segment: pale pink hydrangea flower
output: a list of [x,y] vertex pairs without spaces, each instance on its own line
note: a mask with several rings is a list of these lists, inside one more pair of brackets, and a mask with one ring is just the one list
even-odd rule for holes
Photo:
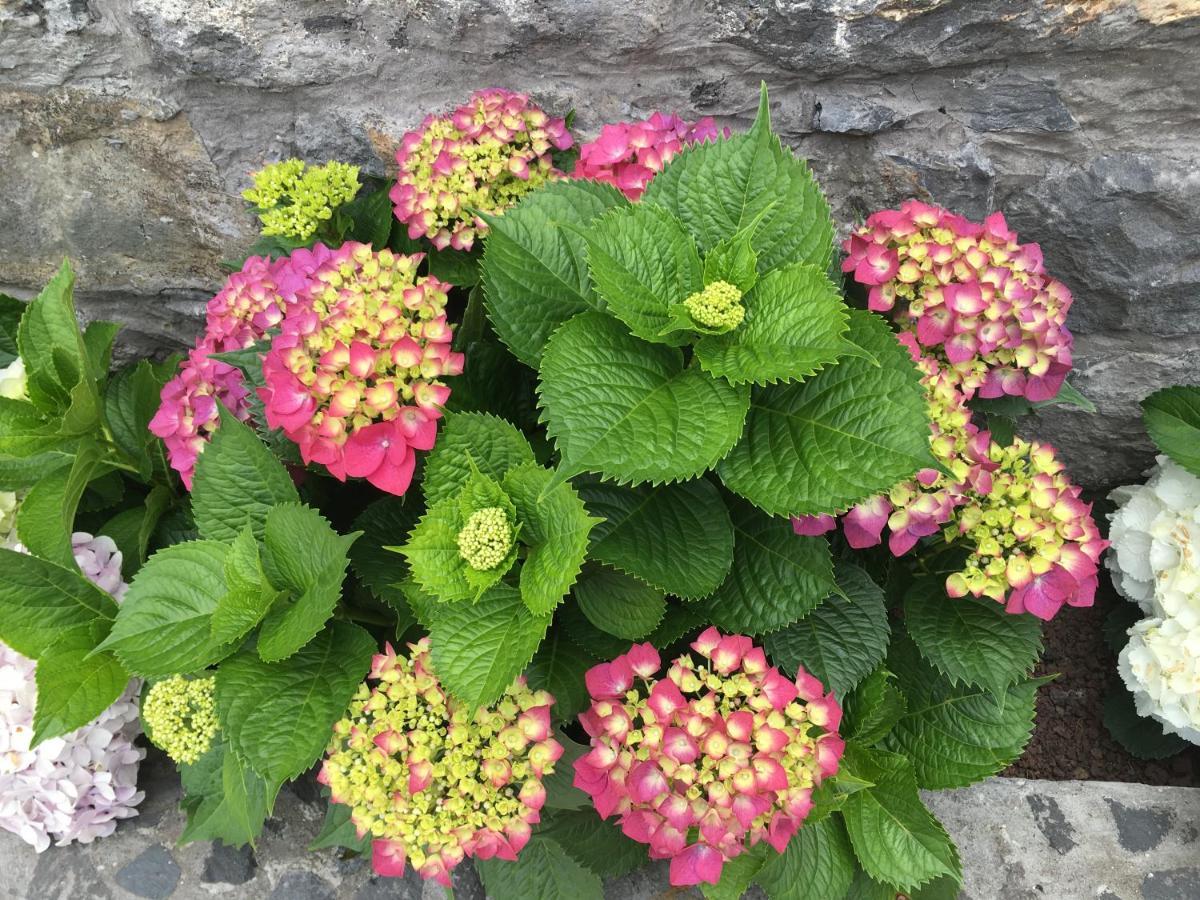
[[[84,844],[113,833],[119,820],[134,816],[145,794],[137,789],[138,767],[146,752],[133,744],[140,731],[138,700],[141,682],[132,680],[120,698],[92,722],[67,735],[30,747],[37,694],[35,677],[36,663],[0,642],[0,828],[13,832],[41,853],[53,840],[60,846],[76,841]],[[77,533],[71,537],[76,562],[87,577],[119,601],[127,588],[120,575],[122,556],[110,538]]]
[[[656,112],[643,121],[609,124],[604,125],[596,139],[582,145],[573,173],[574,178],[605,182],[616,187],[632,200],[639,199],[652,178],[678,153],[687,145],[717,140],[720,131],[709,116],[689,124],[677,115]],[[729,129],[724,129],[724,136],[729,137]]]

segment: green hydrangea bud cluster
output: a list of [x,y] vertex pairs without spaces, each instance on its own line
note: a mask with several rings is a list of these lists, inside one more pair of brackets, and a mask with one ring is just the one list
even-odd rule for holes
[[513,532],[505,510],[499,507],[487,507],[473,513],[459,533],[457,539],[460,554],[470,567],[479,571],[486,571],[495,567],[507,557],[513,542]]
[[142,717],[153,743],[162,749],[175,761],[182,764],[193,764],[208,750],[219,727],[215,705],[215,677],[188,679],[178,674],[152,685],[143,704]]
[[257,208],[264,235],[277,235],[305,241],[312,237],[323,222],[329,220],[337,207],[352,200],[359,190],[358,167],[338,162],[309,167],[299,159],[290,159],[264,167],[253,175],[254,187],[243,191],[243,197]]
[[729,331],[741,324],[745,315],[745,309],[741,302],[742,292],[734,285],[724,281],[715,281],[705,287],[703,291],[693,293],[684,300],[684,304],[689,314],[696,323],[707,328]]

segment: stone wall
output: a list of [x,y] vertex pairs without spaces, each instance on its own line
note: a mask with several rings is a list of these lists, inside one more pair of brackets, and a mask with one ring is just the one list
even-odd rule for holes
[[246,244],[253,228],[237,196],[250,170],[281,156],[346,159],[385,172],[396,138],[426,113],[460,101],[473,88],[495,84],[526,90],[555,111],[576,107],[581,131],[660,108],[745,126],[761,79],[772,88],[773,114],[787,141],[811,160],[843,224],[909,196],[931,199],[975,218],[1001,207],[1024,238],[1042,242],[1049,266],[1076,294],[1077,383],[1102,409],[1096,417],[1058,409],[1033,427],[1062,447],[1077,475],[1095,487],[1132,477],[1151,457],[1137,418],[1137,400],[1160,384],[1200,380],[1200,7],[1198,0],[440,0],[0,0],[0,289],[28,294],[69,254],[79,267],[83,312],[126,322],[126,354],[185,344],[197,330],[201,304],[221,281],[220,260]]

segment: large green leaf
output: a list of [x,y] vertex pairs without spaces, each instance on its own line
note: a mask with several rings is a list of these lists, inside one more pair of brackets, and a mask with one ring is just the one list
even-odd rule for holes
[[362,536],[350,547],[351,568],[360,581],[364,583],[375,597],[398,609],[407,609],[407,603],[402,592],[396,586],[407,576],[407,567],[403,558],[394,551],[386,548],[404,543],[419,517],[420,507],[419,502],[411,493],[407,498],[385,496],[367,506],[354,522],[354,529],[362,532]]
[[743,437],[717,469],[726,486],[773,515],[805,515],[839,512],[860,501],[881,492],[934,463],[929,448],[929,428],[924,395],[915,366],[883,320],[867,312],[851,310],[848,338],[874,358],[846,357],[803,382],[757,388],[752,397]]
[[272,605],[287,593],[275,588],[270,584],[263,569],[258,544],[248,524],[231,545],[223,564],[228,592],[219,599],[211,617],[210,626],[213,639],[219,643],[233,642],[244,636],[262,620]]
[[888,736],[906,712],[907,704],[906,697],[897,686],[893,674],[881,666],[860,683],[843,700],[844,717],[839,732],[844,738],[851,739],[864,746],[873,746]]
[[1195,475],[1200,475],[1200,386],[1174,386],[1157,391],[1142,401],[1143,416],[1146,428],[1158,448],[1175,462]]
[[921,653],[955,684],[960,681],[983,687],[999,697],[1008,686],[1024,678],[1031,671],[1042,650],[1040,621],[1030,615],[1014,615],[1006,613],[1001,605],[987,598],[948,598],[940,578],[925,578],[916,580],[905,594],[904,609],[907,630]]
[[510,468],[535,461],[534,453],[524,435],[509,422],[490,414],[465,412],[447,415],[436,445],[427,458],[421,483],[427,505],[458,495],[476,470],[500,483]]
[[[18,329],[18,345],[26,370],[28,395],[42,411],[63,414],[64,433],[86,433],[95,425],[99,399],[91,378],[90,363],[76,317],[73,299],[74,271],[66,259],[45,287],[26,307]],[[76,394],[71,393],[77,386],[82,389]]]
[[556,700],[552,711],[556,719],[569,722],[588,706],[590,702],[584,679],[585,672],[596,663],[566,636],[562,628],[555,628],[544,639],[525,672],[530,686],[534,689],[548,691]]
[[118,608],[113,598],[86,579],[73,564],[68,568],[16,551],[0,548],[0,640],[27,657],[38,659],[59,639],[65,630],[78,626],[86,626],[98,620],[110,623],[117,618]]
[[76,512],[87,485],[102,467],[102,453],[98,445],[89,440],[81,444],[70,468],[57,471],[38,482],[23,500],[17,513],[17,531],[22,542],[31,553],[68,567],[75,565],[71,539]]
[[663,592],[622,572],[603,566],[590,566],[574,589],[574,596],[581,610],[591,623],[607,633],[629,641],[643,639],[652,633],[662,620],[668,606]]
[[844,819],[856,857],[866,872],[877,880],[908,891],[945,874],[961,882],[961,867],[956,848],[943,827],[921,802],[912,766],[903,756],[883,751],[861,749],[850,746],[841,764],[873,785],[848,795],[843,810]]
[[180,805],[187,815],[187,823],[179,838],[181,844],[197,841],[220,841],[231,847],[253,844],[273,806],[280,783],[269,784],[228,749],[228,744],[223,740],[215,745],[194,764],[180,767],[181,781],[186,793]]
[[1138,713],[1134,697],[1121,682],[1114,679],[1104,699],[1103,720],[1107,729],[1117,742],[1131,754],[1141,759],[1159,760],[1172,756],[1189,748],[1189,743],[1175,734],[1166,733],[1161,722],[1149,717],[1144,717]]
[[563,180],[532,193],[505,214],[489,218],[489,230],[481,269],[488,314],[497,333],[518,359],[535,368],[539,365],[543,349],[552,332],[561,324],[583,310],[600,308],[588,276],[584,238],[564,225],[584,226],[608,209],[628,203],[614,187],[593,182]]
[[782,146],[777,136],[771,133],[767,93],[764,85],[757,119],[748,133],[721,140],[693,145],[675,156],[650,183],[641,203],[662,206],[681,220],[704,250],[761,219],[753,233],[752,244],[757,254],[759,271],[764,273],[792,262],[810,263],[824,270],[831,258],[833,231],[829,208],[807,165]]
[[570,484],[560,483],[550,486],[555,474],[533,462],[511,468],[504,477],[503,487],[516,509],[516,519],[520,526],[519,540],[527,547],[520,571],[520,588],[522,599],[534,615],[547,615],[562,601],[577,578],[587,555],[589,534],[598,520],[590,516],[583,502]]
[[263,564],[268,577],[276,588],[287,590],[291,596],[275,603],[263,620],[258,642],[258,652],[263,660],[271,662],[286,658],[306,644],[322,627],[332,614],[339,600],[348,562],[348,550],[359,534],[339,535],[317,511],[303,505],[287,503],[276,506],[267,515],[264,532],[265,550]]
[[536,835],[520,854],[515,862],[508,862],[495,858],[487,860],[476,860],[476,866],[489,898],[499,900],[603,900],[603,887],[600,878],[576,860],[557,842]]
[[161,443],[147,428],[160,405],[160,394],[163,383],[149,361],[141,360],[135,365],[124,368],[111,379],[106,390],[104,400],[105,417],[117,447],[138,469],[143,478],[149,478],[156,465],[165,473],[166,465]]
[[828,542],[822,537],[802,537],[796,535],[789,521],[773,518],[745,503],[739,503],[732,513],[735,538],[733,563],[725,582],[702,603],[706,616],[721,629],[748,634],[761,634],[785,627],[803,618],[837,587]]
[[269,510],[278,503],[299,503],[299,497],[294,484],[286,470],[250,428],[223,408],[220,412],[220,426],[209,445],[197,460],[191,502],[196,525],[203,538],[231,542],[246,524],[250,524],[256,536],[261,538]]
[[32,745],[36,745],[49,738],[65,735],[92,721],[117,699],[128,685],[129,675],[111,654],[104,652],[92,654],[93,650],[109,631],[110,623],[102,618],[64,630],[56,641],[39,658],[36,671],[37,697]]
[[882,661],[887,651],[890,635],[883,592],[864,570],[851,564],[839,563],[836,569],[836,579],[842,595],[832,594],[800,621],[789,627],[765,636],[765,646],[772,660],[790,675],[801,664],[839,697],[843,697]]
[[593,222],[583,233],[588,246],[588,265],[597,291],[611,313],[620,319],[634,335],[651,343],[685,344],[687,337],[679,333],[663,334],[673,320],[667,308],[704,288],[702,265],[693,240],[678,220],[663,208],[638,204],[616,208]]
[[472,707],[489,706],[497,700],[529,663],[546,633],[551,617],[534,617],[521,599],[519,590],[505,584],[497,584],[476,603],[438,604],[430,631],[433,667],[442,684],[454,695]]
[[593,808],[577,810],[556,810],[545,816],[538,832],[540,836],[552,839],[567,850],[568,854],[592,872],[604,878],[623,876],[647,864],[648,858],[646,845],[634,841],[626,837],[615,822],[601,819]]
[[24,313],[26,305],[23,301],[9,295],[0,293],[0,367],[8,367],[19,355],[17,338],[20,320]]
[[735,383],[752,382],[760,385],[806,378],[844,354],[856,350],[843,338],[848,329],[848,311],[837,290],[821,268],[805,264],[796,264],[765,274],[744,298],[745,320],[737,328],[724,334],[704,336],[695,346],[696,359],[706,371]]
[[697,600],[713,592],[725,579],[733,560],[734,534],[728,511],[718,489],[705,479],[672,484],[630,487],[603,482],[581,483],[579,490],[590,512],[603,518],[592,532],[591,556],[676,596]]
[[336,620],[299,651],[282,662],[265,663],[250,646],[224,661],[217,670],[216,695],[220,725],[240,758],[271,783],[292,780],[311,766],[321,755],[329,741],[332,726],[344,712],[352,696],[369,669],[371,657],[377,649],[374,639],[364,630],[348,622]]
[[715,465],[739,439],[749,402],[749,390],[711,377],[694,365],[685,368],[680,350],[642,341],[628,333],[617,320],[599,313],[582,313],[563,325],[552,337],[543,356],[538,389],[548,433],[561,455],[560,478],[591,471],[621,482],[664,482],[691,479]]
[[888,741],[888,746],[910,759],[920,788],[937,789],[964,787],[994,775],[1019,758],[1031,735],[1034,721],[1037,680],[1027,679],[1006,687],[998,697],[981,688],[964,684],[954,685],[920,657],[910,641],[900,641],[893,648],[888,661],[895,670],[908,703],[907,713],[900,719]]
[[772,855],[753,880],[761,886],[771,900],[826,900],[843,897],[854,877],[855,867],[853,850],[841,821],[836,817],[828,817],[818,822],[804,824],[788,844],[783,854]]
[[213,541],[194,541],[173,545],[154,554],[133,580],[109,636],[100,646],[114,653],[131,673],[148,677],[162,677],[199,670],[224,658],[234,647],[214,640],[210,621],[220,599],[228,590],[223,567],[229,546]]
[[325,819],[321,830],[307,848],[310,852],[326,848],[345,848],[360,854],[370,852],[373,838],[369,832],[360,837],[357,828],[351,820],[352,810],[350,806],[330,801],[327,807]]

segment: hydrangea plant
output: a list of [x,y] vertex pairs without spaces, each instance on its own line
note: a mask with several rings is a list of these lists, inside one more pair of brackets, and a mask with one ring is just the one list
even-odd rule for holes
[[[176,761],[184,788],[185,840],[255,841],[282,785],[321,763],[331,803],[317,843],[370,855],[376,873],[447,880],[458,865],[474,864],[492,898],[601,897],[601,878],[669,858],[671,881],[732,898],[754,883],[774,898],[817,884],[825,897],[951,892],[962,879],[958,852],[917,791],[967,786],[1019,757],[1032,729],[1041,617],[1091,602],[1102,539],[1052,450],[1014,438],[1010,421],[1036,404],[1081,398],[1063,379],[1070,364],[1069,295],[997,216],[979,225],[921,203],[875,214],[836,256],[833,219],[810,169],[773,134],[765,90],[753,125],[743,134],[662,114],[601,129],[572,171],[570,113],[558,119],[521,94],[489,89],[404,137],[394,184],[333,164],[316,170],[292,161],[263,170],[251,190],[265,233],[208,305],[204,332],[187,358],[108,372],[112,325],[76,326],[69,266],[30,304],[0,297],[0,386],[28,379],[28,398],[0,397],[0,521],[32,554],[1,551],[0,638],[41,666],[61,653],[75,663],[38,692],[60,735],[93,719],[114,699],[79,689],[87,672],[146,683],[141,710],[149,738]],[[121,607],[79,572],[71,534],[85,527],[114,539],[129,588]],[[77,554],[90,576],[101,555]]]

